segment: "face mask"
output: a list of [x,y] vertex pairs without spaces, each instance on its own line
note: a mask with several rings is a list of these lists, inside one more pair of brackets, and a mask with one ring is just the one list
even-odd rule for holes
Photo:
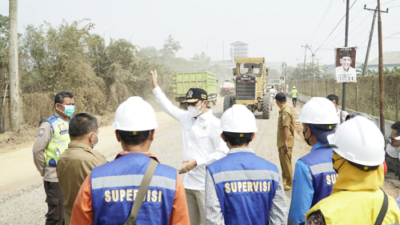
[[192,117],[196,117],[200,115],[201,111],[200,110],[204,102],[202,104],[196,107],[194,106],[188,106],[188,112],[190,113]]
[[310,140],[306,138],[305,135],[306,132],[303,131],[303,135],[306,142],[310,147],[311,145],[309,141]]
[[390,144],[389,143],[386,147],[386,151],[388,154],[389,155],[394,158],[398,158],[400,153],[400,147],[394,147]]
[[89,138],[91,134],[94,134],[96,136],[97,142],[95,143],[94,144],[91,140],[91,142],[93,146],[92,148],[94,148],[99,142],[99,138],[97,134],[95,133],[91,133],[90,135],[89,133]]
[[63,112],[59,110],[61,112],[70,117],[74,114],[75,110],[75,106],[73,105],[63,105],[65,108],[64,112]]

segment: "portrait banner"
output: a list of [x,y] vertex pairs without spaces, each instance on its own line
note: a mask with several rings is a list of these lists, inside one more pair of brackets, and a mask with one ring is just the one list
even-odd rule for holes
[[335,75],[337,83],[350,82],[357,82],[356,79],[357,74],[356,71],[355,67],[356,61],[356,51],[357,47],[341,47],[339,48],[335,48],[335,64],[336,68],[335,71]]

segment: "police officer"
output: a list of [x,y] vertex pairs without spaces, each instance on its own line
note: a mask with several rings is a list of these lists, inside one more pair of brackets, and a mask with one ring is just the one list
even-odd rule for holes
[[300,224],[305,222],[305,213],[320,200],[330,195],[332,190],[332,187],[336,180],[337,175],[332,166],[332,148],[328,146],[327,136],[335,132],[335,127],[339,120],[337,116],[335,107],[328,99],[319,97],[314,97],[307,102],[303,107],[298,121],[302,123],[304,139],[308,145],[312,146],[311,152],[298,160],[295,166],[291,204],[289,212],[288,224]]
[[[151,159],[158,161],[156,157],[148,152],[155,135],[155,130],[158,126],[154,110],[149,104],[139,97],[131,97],[118,107],[113,125],[115,129],[116,138],[121,144],[123,150],[114,161],[102,165],[93,169],[83,183],[74,204],[71,221],[71,225],[78,224],[124,224],[128,219],[142,180]],[[138,199],[143,202],[135,224],[190,224],[186,202],[185,191],[180,177],[174,168],[159,163],[151,179],[151,183],[143,199]]]
[[249,143],[254,139],[257,128],[254,115],[244,105],[234,105],[222,115],[221,122],[222,138],[226,143],[230,150],[227,156],[207,166],[206,189],[206,212],[207,224],[286,224],[287,218],[287,213],[286,202],[281,180],[277,167],[269,161],[255,155],[253,150],[249,147]]
[[400,211],[396,204],[395,200],[380,189],[383,185],[384,177],[382,166],[385,157],[384,144],[384,137],[376,125],[369,120],[363,117],[358,116],[353,119],[346,122],[339,126],[335,134],[328,136],[329,143],[334,147],[334,152],[330,159],[333,161],[333,167],[338,173],[338,177],[336,182],[333,186],[332,194],[315,205],[306,213],[307,224],[396,224],[400,223]]
[[292,186],[293,172],[291,158],[292,160],[292,152],[294,144],[294,123],[292,114],[290,109],[287,105],[286,97],[284,93],[278,93],[275,97],[277,106],[280,108],[278,121],[277,140],[277,144],[282,172],[283,181],[283,185],[285,190],[291,190]]
[[34,164],[42,177],[44,181],[44,187],[46,195],[46,200],[48,207],[48,211],[46,215],[46,224],[63,224],[63,203],[64,197],[58,182],[56,170],[57,161],[60,156],[68,146],[70,139],[68,131],[69,127],[69,121],[75,110],[73,94],[64,91],[57,94],[56,93],[54,105],[55,109],[55,114],[42,122],[40,126],[39,131],[32,149],[33,153]]

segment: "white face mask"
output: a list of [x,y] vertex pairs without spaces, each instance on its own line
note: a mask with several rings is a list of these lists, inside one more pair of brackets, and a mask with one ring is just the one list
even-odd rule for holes
[[192,117],[196,117],[200,115],[201,111],[200,110],[204,102],[200,105],[195,107],[196,106],[188,106],[188,112],[190,113]]
[[390,156],[394,158],[399,158],[400,148],[400,147],[393,147],[392,145],[388,144],[386,147],[386,151],[388,154]]

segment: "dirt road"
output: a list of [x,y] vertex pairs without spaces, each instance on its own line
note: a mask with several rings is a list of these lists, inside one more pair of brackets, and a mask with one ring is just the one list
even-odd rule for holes
[[[44,224],[46,211],[47,207],[44,201],[45,197],[42,180],[33,163],[32,157],[31,146],[26,147],[9,153],[0,155],[0,224]],[[180,168],[182,156],[182,141],[181,128],[180,124],[168,115],[163,112],[156,113],[159,126],[156,130],[156,137],[151,147],[151,152],[155,154],[162,163],[170,165],[176,168]],[[275,105],[269,120],[263,120],[260,113],[256,113],[258,129],[255,140],[250,144],[256,154],[274,163],[279,167],[279,159],[276,144],[276,135],[278,110]],[[115,140],[114,130],[111,126],[100,128],[99,143],[96,149],[106,156],[108,160],[112,160],[121,149],[120,144]],[[298,158],[308,153],[310,148],[305,143],[299,133],[296,133],[295,140],[295,146],[293,154],[293,166]],[[395,198],[399,192],[398,179],[395,177],[385,183],[384,189]],[[222,104],[223,98],[219,98],[216,106],[212,107],[213,113],[219,118],[222,114]],[[294,108],[294,117],[299,114],[301,107]],[[289,204],[291,192],[286,192]]]

